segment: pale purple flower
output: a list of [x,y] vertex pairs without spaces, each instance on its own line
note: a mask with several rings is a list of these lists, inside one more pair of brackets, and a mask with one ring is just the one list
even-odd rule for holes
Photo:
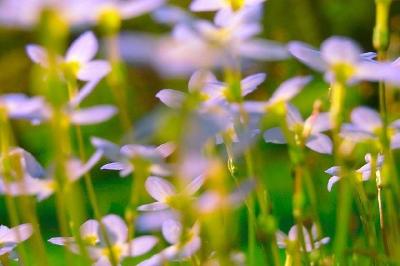
[[180,197],[191,197],[200,189],[204,182],[205,177],[202,174],[194,179],[184,187],[182,191],[178,192],[175,187],[168,181],[162,178],[153,176],[148,177],[145,183],[146,190],[150,195],[156,202],[139,206],[137,210],[144,211],[155,211],[164,210],[170,208],[174,209],[174,200]]
[[[101,222],[104,227],[111,245],[111,251],[114,257],[117,261],[119,265],[126,257],[135,257],[140,256],[150,251],[157,244],[158,240],[155,236],[141,236],[128,241],[128,228],[124,220],[118,216],[113,214],[109,214],[101,219]],[[90,257],[94,261],[93,266],[111,266],[110,257],[110,247],[106,245],[106,243],[102,235],[99,222],[95,220],[89,220],[80,227],[80,233],[84,243],[88,249]],[[65,245],[70,248],[72,252],[76,253],[79,252],[76,240],[71,237],[57,237],[49,239],[49,242],[58,245]]]
[[133,164],[133,159],[137,158],[145,161],[149,163],[148,167],[149,173],[160,176],[166,176],[170,174],[170,170],[168,166],[165,162],[165,159],[172,154],[175,149],[175,146],[171,141],[158,146],[150,146],[135,144],[130,144],[120,147],[113,143],[103,139],[95,137],[92,137],[91,142],[96,149],[102,151],[104,156],[112,162],[102,166],[101,170],[110,170],[119,171],[120,177],[125,177],[133,172],[135,167]]
[[[366,181],[370,179],[371,175],[371,154],[366,154],[365,157],[365,162],[367,163],[355,171],[359,181]],[[330,178],[328,181],[327,187],[328,191],[332,190],[334,184],[338,182],[341,179],[340,174],[340,169],[342,169],[338,166],[333,166],[324,172],[332,176]],[[376,175],[377,179],[379,179],[382,166],[383,165],[384,159],[383,155],[379,154],[378,155],[376,159]]]
[[[340,135],[345,139],[354,142],[364,142],[370,140],[379,140],[379,137],[382,132],[383,128],[383,123],[381,118],[378,112],[368,107],[362,106],[356,108],[352,110],[351,115],[351,123],[346,123],[342,126]],[[396,149],[400,148],[400,119],[392,122],[388,125],[390,136],[389,134],[391,148]]]
[[121,0],[59,0],[55,1],[41,0],[22,0],[18,1],[10,0],[2,0],[0,3],[0,23],[6,26],[13,27],[17,27],[27,29],[35,27],[39,23],[41,14],[44,10],[51,9],[58,13],[67,24],[75,28],[80,28],[98,24],[101,17],[108,13],[117,16],[117,19],[130,19],[152,11],[163,4],[166,0],[129,0],[125,1]]
[[[33,231],[32,225],[30,224],[22,224],[17,226],[10,228],[4,225],[0,225],[0,256],[3,256],[12,252],[18,244],[25,241],[32,235]],[[15,255],[12,257],[16,257]]]
[[358,45],[348,38],[335,36],[328,39],[322,43],[320,51],[315,50],[306,44],[297,41],[289,43],[288,48],[292,55],[310,67],[317,71],[324,72],[326,81],[331,82],[335,80],[339,80],[346,83],[353,83],[361,81],[386,81],[399,85],[398,70],[389,63],[381,63],[373,61],[374,53],[362,53]]
[[266,1],[267,0],[249,0],[237,1],[235,2],[239,3],[235,5],[233,4],[235,1],[223,0],[193,0],[190,6],[191,11],[197,12],[200,11],[215,11],[223,9],[234,9],[258,5]]
[[[287,120],[288,129],[295,134],[301,135],[299,137],[305,140],[305,146],[319,153],[326,154],[331,154],[333,147],[331,139],[326,135],[321,133],[330,129],[329,117],[329,113],[320,113],[311,115],[305,122],[297,108],[292,105],[288,104],[287,107],[286,122]],[[281,129],[279,128],[272,128],[264,132],[264,140],[270,143],[281,144],[288,143]]]
[[285,104],[289,102],[302,91],[305,86],[311,81],[311,77],[307,76],[298,76],[285,81],[276,89],[276,90],[272,95],[268,101],[245,101],[243,104],[244,109],[249,113],[258,113],[262,114],[266,112],[268,108],[274,107],[279,104]]
[[219,68],[225,66],[230,65],[238,60],[280,60],[288,57],[288,53],[285,47],[276,42],[254,37],[261,32],[261,24],[257,21],[260,17],[260,9],[248,7],[236,12],[225,10],[219,11],[215,16],[213,23],[205,20],[184,21],[175,25],[172,32],[172,36],[157,37],[155,36],[146,36],[134,34],[125,34],[121,40],[121,52],[123,57],[131,61],[138,62],[145,62],[153,64],[161,73],[168,75],[187,75],[198,69],[208,69],[214,67]]
[[[221,102],[227,102],[231,100],[228,97],[229,84],[217,80],[215,76],[210,71],[196,71],[191,77],[188,85],[189,93],[199,93],[202,100],[202,105],[205,107],[212,105],[221,104]],[[180,108],[188,96],[186,93],[180,91],[169,89],[163,89],[156,94],[156,97],[167,106],[173,108]],[[266,74],[262,73],[256,73],[245,78],[240,82],[241,96],[243,97],[253,92],[266,78]]]
[[0,108],[5,108],[7,113],[8,117],[12,119],[25,120],[30,121],[31,123],[36,125],[49,118],[50,114],[50,110],[42,97],[29,97],[23,94],[17,93],[13,94],[6,94],[0,96]]
[[[0,187],[0,193],[13,196],[32,195],[36,196],[39,201],[42,201],[52,195],[58,188],[57,182],[54,178],[54,169],[50,169],[46,172],[31,154],[21,149],[16,149],[11,152],[14,153],[20,153],[21,165],[24,171],[24,176],[15,179],[15,181],[11,181],[1,180]],[[97,151],[84,163],[75,158],[70,158],[66,163],[66,176],[69,182],[71,183],[76,181],[85,174],[102,158],[102,151]]]
[[[162,225],[162,233],[166,241],[171,245],[160,252],[156,254],[142,262],[137,265],[140,266],[158,266],[163,264],[168,261],[180,261],[188,259],[201,247],[201,238],[199,237],[199,233],[200,229],[197,223],[189,230],[185,232],[182,225],[179,221],[170,219],[172,220],[166,220]],[[181,236],[185,233],[185,237]]]
[[[72,74],[77,79],[84,81],[88,81],[99,80],[108,74],[111,69],[109,63],[104,60],[93,60],[98,50],[98,42],[95,36],[91,31],[87,31],[78,37],[68,48],[64,57],[58,57],[57,64],[60,72],[68,76]],[[27,53],[31,60],[45,68],[51,67],[48,57],[48,53],[45,48],[38,45],[31,44],[26,47]]]
[[[330,240],[330,238],[329,237],[325,237],[320,239],[318,238],[317,229],[315,224],[313,224],[310,230],[306,229],[303,225],[302,231],[303,231],[304,240],[305,244],[305,251],[307,252],[311,252],[316,249],[318,249],[322,246],[327,244]],[[278,231],[276,235],[277,239],[277,243],[280,248],[285,248],[292,242],[298,241],[298,226],[294,224],[289,231],[288,235],[280,231]],[[304,251],[302,246],[301,248],[303,252]]]

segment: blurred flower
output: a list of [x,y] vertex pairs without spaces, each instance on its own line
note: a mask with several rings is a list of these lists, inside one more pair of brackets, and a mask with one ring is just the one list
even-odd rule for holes
[[[231,101],[233,96],[231,96],[229,91],[230,89],[228,84],[217,80],[215,76],[210,71],[195,71],[188,83],[189,93],[197,93],[201,100],[201,104],[205,107]],[[173,108],[180,108],[187,98],[187,94],[180,91],[169,89],[163,89],[156,94],[156,97],[167,106]],[[241,96],[243,97],[253,92],[266,78],[266,74],[262,73],[257,73],[243,79],[240,83]]]
[[104,156],[112,161],[112,162],[102,166],[101,170],[112,170],[119,171],[120,176],[124,177],[132,173],[135,167],[133,161],[137,159],[141,160],[149,170],[151,174],[162,176],[166,176],[170,174],[169,166],[163,161],[169,156],[170,156],[175,149],[175,145],[171,142],[165,143],[157,147],[134,144],[130,144],[120,147],[113,143],[103,139],[95,137],[91,138],[92,145],[96,147],[96,149],[102,151]]
[[325,73],[325,80],[329,82],[335,81],[340,81],[346,83],[353,83],[361,81],[384,81],[396,84],[400,84],[399,73],[398,69],[389,63],[383,63],[372,61],[376,54],[372,53],[362,53],[358,45],[348,38],[335,36],[328,39],[322,43],[320,52],[313,49],[309,46],[300,42],[293,42],[289,43],[288,47],[291,54],[298,59],[315,70]]
[[164,222],[162,226],[162,233],[166,241],[172,245],[159,252],[148,259],[138,264],[138,266],[156,266],[163,265],[167,261],[181,261],[189,258],[200,248],[201,244],[201,240],[199,236],[199,224],[196,223],[190,230],[184,231],[181,223],[176,220],[171,219]]
[[[58,69],[66,79],[75,78],[84,81],[88,81],[99,80],[108,74],[111,69],[109,63],[104,60],[93,60],[98,50],[98,42],[95,36],[92,32],[88,31],[79,36],[69,47],[64,57],[57,57],[57,65]],[[46,49],[38,45],[31,44],[26,47],[27,53],[31,60],[45,68],[51,67]]]
[[[230,66],[238,61],[242,59],[253,60],[281,60],[288,57],[288,53],[285,47],[275,42],[257,38],[255,36],[260,33],[262,29],[259,21],[261,9],[257,6],[252,7],[247,7],[237,12],[229,10],[221,10],[215,15],[213,23],[205,20],[185,21],[174,26],[172,36],[162,37],[146,36],[134,34],[124,34],[120,40],[121,50],[122,56],[128,60],[136,62],[145,62],[153,64],[162,74],[173,75],[187,74],[199,69],[206,69],[214,67],[223,67]],[[170,20],[168,17],[164,20]],[[169,16],[168,12],[165,16]]]
[[32,225],[30,224],[23,224],[10,228],[4,225],[0,225],[0,256],[4,256],[6,254],[11,253],[10,257],[14,257],[17,258],[17,255],[12,253],[16,246],[20,243],[26,240],[32,235],[33,231]]
[[[310,230],[309,230],[303,226],[302,229],[304,238],[305,246],[305,250],[306,252],[310,252],[316,249],[318,249],[323,245],[327,244],[330,240],[330,238],[329,237],[325,237],[321,239],[318,239],[317,229],[315,225],[316,224],[313,224]],[[286,248],[292,243],[290,242],[294,242],[298,241],[298,226],[294,224],[289,231],[288,235],[287,235],[280,231],[276,234],[277,239],[277,243],[280,248]],[[304,251],[302,246],[301,248],[303,252]]]
[[[366,181],[370,179],[371,175],[371,154],[366,154],[365,157],[366,164],[361,167],[357,170],[355,171],[359,181]],[[340,169],[342,169],[338,166],[333,166],[324,172],[332,176],[330,178],[328,181],[327,187],[328,191],[331,191],[334,184],[338,182],[341,179],[340,174]],[[376,159],[376,176],[379,180],[380,176],[380,172],[384,161],[384,159],[383,155],[379,154],[378,155]]]
[[[111,246],[111,251],[109,246],[106,245],[106,242],[101,233],[99,221],[93,220],[89,220],[79,227],[82,240],[87,247],[90,256],[95,262],[92,266],[106,266],[111,265],[111,252],[113,257],[117,260],[118,266],[122,262],[124,258],[140,256],[148,252],[157,244],[158,240],[155,236],[141,236],[129,241],[128,240],[128,228],[124,221],[118,215],[109,214],[101,219],[101,223],[105,228],[106,233]],[[58,245],[66,245],[72,252],[76,253],[79,251],[76,240],[72,237],[56,237],[49,239],[49,242]]]
[[145,183],[145,188],[152,198],[156,200],[156,202],[139,206],[137,210],[144,211],[157,211],[166,209],[170,208],[175,209],[179,205],[179,201],[183,199],[180,197],[186,198],[192,196],[200,189],[204,182],[204,176],[200,175],[192,180],[181,192],[177,192],[174,186],[169,182],[164,179],[158,177],[152,176],[148,177]]
[[5,108],[8,116],[12,119],[17,119],[30,121],[31,123],[36,125],[49,118],[50,114],[49,108],[42,97],[29,97],[23,94],[16,93],[14,94],[6,94],[0,96],[0,108]]
[[236,10],[242,8],[246,6],[250,6],[257,5],[261,3],[267,1],[265,0],[193,0],[190,6],[191,11],[197,12],[200,11],[215,11],[223,9],[231,9]]
[[98,24],[100,20],[107,16],[109,20],[117,20],[133,18],[153,10],[163,4],[166,0],[129,0],[125,1],[121,0],[59,0],[55,1],[43,0],[22,0],[18,1],[12,0],[2,0],[0,3],[0,23],[9,27],[18,27],[26,29],[35,27],[39,22],[43,11],[48,10],[53,10],[69,25],[73,27],[85,27]]
[[[329,117],[329,113],[321,113],[313,114],[304,122],[297,108],[293,105],[287,104],[287,111],[286,118],[288,129],[296,135],[300,135],[297,139],[304,139],[305,145],[312,150],[324,154],[331,154],[333,145],[331,139],[326,135],[321,133],[330,129]],[[264,138],[266,142],[278,144],[288,143],[281,129],[279,128],[272,128],[264,132]]]
[[[12,181],[6,180],[3,178],[0,183],[0,193],[15,196],[30,195],[34,195],[41,201],[47,198],[57,190],[58,186],[57,182],[54,178],[54,169],[50,169],[46,172],[31,154],[20,148],[16,148],[10,152],[10,156],[15,155],[22,160],[20,164],[23,168],[22,176],[18,176],[18,173],[14,174],[17,176]],[[76,181],[91,169],[100,159],[102,155],[102,151],[96,151],[89,159],[86,163],[82,163],[79,159],[73,158],[69,159],[66,163],[65,170],[67,179],[66,181],[71,183]]]
[[272,108],[280,104],[285,104],[287,103],[301,92],[304,87],[311,81],[311,77],[307,76],[298,76],[285,81],[276,89],[276,90],[272,95],[268,101],[245,101],[243,104],[244,109],[249,113],[258,113],[262,114],[266,112],[268,108]]
[[[363,142],[369,140],[379,140],[379,136],[381,135],[383,127],[383,123],[379,113],[372,109],[368,107],[361,106],[353,109],[351,113],[351,123],[347,123],[342,126],[340,135],[345,139],[354,142]],[[400,119],[395,121],[388,125],[390,140],[390,145],[392,149],[396,149],[400,148]]]
[[245,181],[238,185],[238,187],[232,192],[227,194],[223,194],[217,191],[207,191],[202,194],[197,201],[197,209],[200,214],[208,214],[212,213],[217,212],[224,209],[233,209],[237,207],[244,202],[246,198],[251,192],[254,189],[255,185],[253,181]]

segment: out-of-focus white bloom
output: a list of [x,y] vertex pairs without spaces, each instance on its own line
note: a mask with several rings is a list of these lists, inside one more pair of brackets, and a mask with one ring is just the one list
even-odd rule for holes
[[[95,36],[92,32],[88,31],[79,36],[69,47],[64,57],[58,57],[57,64],[60,72],[63,73],[63,76],[69,78],[71,75],[75,78],[84,81],[92,81],[101,79],[109,73],[111,69],[109,63],[104,60],[93,60],[98,50],[98,42]],[[30,44],[26,47],[27,53],[31,60],[45,68],[51,67],[48,57],[48,52],[42,46]]]
[[[17,148],[11,151],[10,155],[14,154],[18,154],[19,158],[21,158],[21,165],[24,169],[24,176],[20,177],[17,176],[14,181],[9,181],[2,179],[0,185],[0,193],[13,196],[30,195],[35,195],[39,201],[46,199],[56,191],[57,187],[57,183],[53,176],[54,176],[52,169],[46,172],[31,154],[20,148]],[[68,178],[68,182],[74,182],[84,175],[86,173],[99,161],[102,156],[102,152],[97,150],[89,159],[86,163],[82,163],[79,159],[72,158],[66,162],[66,177]]]
[[191,229],[185,232],[180,222],[176,220],[166,220],[162,226],[162,233],[166,241],[172,245],[159,252],[148,259],[138,264],[138,266],[157,266],[162,265],[167,261],[179,261],[184,260],[189,258],[200,248],[201,244],[201,240],[199,236],[199,224],[196,223]]
[[141,62],[146,61],[152,63],[162,74],[173,75],[188,74],[198,69],[208,69],[214,67],[220,67],[230,65],[239,60],[281,60],[288,57],[288,53],[285,47],[273,41],[269,41],[254,37],[262,31],[261,24],[257,21],[260,16],[260,9],[255,7],[247,7],[237,12],[229,10],[221,10],[215,16],[213,23],[205,20],[196,20],[188,22],[178,23],[174,28],[171,36],[160,38],[148,36],[147,37],[126,34],[120,40],[122,56],[128,60],[136,62]]
[[[329,237],[325,237],[321,239],[318,239],[317,229],[315,225],[314,223],[309,231],[303,225],[302,229],[304,238],[305,246],[305,250],[306,252],[310,252],[316,249],[319,249],[322,245],[326,245],[330,240],[330,238]],[[277,243],[280,248],[285,248],[292,242],[298,241],[298,229],[297,225],[293,225],[289,231],[288,235],[287,235],[280,231],[276,234],[277,239]],[[304,251],[302,246],[301,248],[303,252]]]
[[134,171],[133,159],[138,159],[143,160],[144,163],[149,163],[148,168],[151,174],[162,176],[166,176],[170,174],[169,166],[163,161],[169,156],[170,156],[175,149],[175,145],[171,142],[165,143],[157,147],[134,144],[123,145],[121,148],[115,144],[103,139],[95,137],[92,137],[91,142],[98,150],[102,151],[105,157],[112,161],[112,162],[102,166],[101,170],[112,170],[119,171],[120,177],[125,177]]
[[4,225],[0,225],[0,256],[3,256],[13,251],[16,246],[20,243],[26,240],[32,235],[33,231],[32,225],[30,224],[23,224],[10,228]]
[[384,81],[395,84],[400,84],[399,69],[387,62],[383,63],[373,61],[375,53],[361,53],[360,47],[351,40],[347,38],[334,36],[328,39],[322,43],[320,52],[313,49],[309,46],[300,42],[292,42],[288,45],[290,53],[295,57],[304,63],[317,71],[324,72],[326,81],[330,82],[339,80],[346,83],[353,83],[361,81]]
[[[217,80],[215,76],[211,72],[199,70],[195,72],[191,77],[188,85],[189,93],[198,93],[202,101],[202,105],[205,107],[230,101],[229,97],[229,85],[223,82]],[[187,94],[180,91],[169,89],[163,89],[156,94],[156,97],[167,106],[173,108],[178,108],[182,106],[187,97]],[[251,75],[243,79],[240,83],[240,88],[241,90],[240,95],[243,97],[253,92],[266,78],[266,74],[262,73],[256,73],[258,74]]]
[[23,94],[7,94],[0,96],[0,108],[5,108],[7,113],[8,117],[12,119],[17,119],[30,121],[33,124],[38,124],[45,120],[49,119],[50,113],[49,108],[42,97],[29,97]]
[[174,205],[178,203],[176,199],[182,196],[184,197],[188,197],[192,196],[200,189],[204,182],[204,176],[200,175],[192,180],[181,192],[177,192],[174,186],[169,182],[164,179],[158,177],[152,176],[148,177],[145,183],[146,189],[150,196],[156,200],[156,202],[139,206],[137,210],[144,211],[157,211],[166,209],[170,208],[175,209]]
[[254,182],[246,181],[239,185],[232,193],[226,194],[222,194],[217,191],[207,191],[200,196],[197,202],[197,210],[202,214],[208,214],[213,213],[222,209],[232,209],[238,206],[244,202],[246,198],[251,192],[255,185]]
[[200,11],[215,11],[223,9],[238,9],[249,6],[254,6],[266,1],[267,0],[193,0],[190,6],[191,11],[197,12]]
[[[101,219],[101,222],[105,229],[111,248],[107,245],[101,233],[99,221],[93,220],[87,220],[80,228],[80,232],[82,240],[88,249],[90,257],[95,261],[93,266],[107,266],[111,265],[111,252],[118,265],[122,262],[124,258],[140,256],[148,252],[157,244],[158,240],[155,236],[141,236],[128,241],[128,228],[124,221],[118,215],[109,214]],[[76,240],[72,237],[57,237],[49,239],[49,242],[58,245],[66,245],[75,253],[79,252]]]
[[[359,178],[360,181],[366,181],[370,179],[371,175],[371,154],[366,154],[365,157],[366,164],[356,170],[356,174]],[[334,166],[324,171],[331,176],[328,181],[327,187],[328,191],[332,190],[334,184],[338,182],[341,179],[340,174],[340,169],[342,169],[338,166]],[[377,157],[376,162],[376,172],[376,176],[379,180],[380,176],[380,172],[384,161],[384,159],[383,155],[379,154]]]
[[[296,134],[300,134],[300,138],[304,140],[307,147],[319,153],[326,154],[332,154],[333,145],[331,139],[326,135],[321,133],[330,129],[329,117],[329,113],[320,113],[311,115],[305,122],[297,108],[292,105],[288,104],[287,107],[287,112],[286,119],[289,130]],[[264,138],[266,142],[278,144],[283,144],[287,142],[283,133],[280,128],[272,128],[264,132]]]
[[2,0],[0,3],[0,24],[10,27],[16,27],[28,29],[34,27],[38,24],[42,12],[49,9],[53,10],[72,27],[84,27],[90,25],[94,25],[98,23],[104,15],[111,14],[118,19],[130,19],[151,11],[157,8],[163,4],[166,0],[130,0],[126,1],[120,0],[61,0],[54,1],[50,0],[22,0],[18,1],[12,0]]
[[[351,115],[351,123],[346,123],[342,125],[341,132],[341,136],[347,140],[354,142],[363,142],[369,140],[378,140],[381,133],[383,127],[383,123],[379,113],[372,109],[368,107],[361,106],[356,108],[352,110]],[[392,122],[389,126],[390,140],[390,144],[392,149],[396,149],[400,148],[400,119]]]

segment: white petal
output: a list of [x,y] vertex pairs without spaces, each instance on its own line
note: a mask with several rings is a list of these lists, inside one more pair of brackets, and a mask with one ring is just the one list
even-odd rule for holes
[[215,76],[212,72],[204,70],[198,70],[191,75],[188,85],[189,91],[192,92],[200,90],[202,90],[204,86],[208,83],[218,82]]
[[156,237],[152,236],[140,236],[131,241],[130,250],[127,252],[132,256],[140,256],[148,252],[157,244],[158,240]]
[[382,127],[382,121],[378,113],[374,110],[370,108],[366,107],[358,107],[354,109],[353,110],[351,114],[351,119],[354,124],[365,131],[373,133],[376,130]]
[[30,59],[34,62],[42,66],[43,67],[48,67],[48,58],[47,51],[42,47],[38,45],[27,45],[26,47],[26,51]]
[[69,105],[73,108],[77,107],[94,89],[98,83],[99,83],[100,79],[94,79],[89,81],[88,81],[79,91],[76,96],[75,96],[70,100]]
[[345,63],[353,64],[359,61],[361,52],[360,48],[351,40],[347,38],[343,37],[334,36],[324,41],[321,46],[321,55],[323,59],[331,65],[333,64],[347,62]]
[[137,0],[135,1],[121,1],[119,8],[122,16],[122,18],[127,19],[139,16],[146,13],[150,12],[155,9],[159,7],[167,1],[165,0]]
[[82,109],[73,111],[70,115],[72,123],[79,125],[86,125],[97,124],[105,121],[109,119],[114,116],[117,112],[117,110],[114,106],[108,105],[98,105],[98,106]]
[[201,175],[197,177],[183,190],[189,195],[192,195],[196,193],[201,187],[203,184],[205,180],[205,176],[203,175]]
[[172,142],[169,142],[162,144],[155,149],[165,158],[169,156],[175,151],[176,147],[176,145]]
[[94,237],[98,238],[99,229],[99,225],[98,221],[94,220],[89,220],[82,224],[80,228],[80,233],[83,239],[84,239],[87,237]]
[[162,233],[166,241],[171,244],[175,244],[179,242],[182,232],[182,227],[181,223],[175,220],[171,219],[170,219],[163,222],[162,227]]
[[301,42],[294,41],[294,42],[289,43],[288,48],[290,53],[295,57],[302,62],[315,70],[323,72],[326,68],[326,63],[322,60],[320,52],[305,44]]
[[304,124],[303,119],[298,108],[291,104],[287,104],[287,111],[286,118],[288,127],[290,130],[294,130],[297,126],[302,125]]
[[142,205],[137,208],[137,210],[142,211],[159,211],[164,210],[169,208],[169,206],[164,203],[158,202],[153,202],[155,203],[146,204]]
[[263,73],[259,73],[247,77],[241,81],[242,92],[242,96],[244,96],[254,91],[259,85],[265,81],[267,75]]
[[163,202],[169,197],[176,194],[175,189],[171,183],[163,179],[158,177],[151,176],[149,177],[148,177],[145,183],[145,185],[146,189],[151,196],[155,199],[160,202]]
[[33,228],[31,224],[22,224],[9,229],[5,234],[1,235],[0,239],[0,243],[18,243],[22,242],[26,240],[31,236],[33,232]]
[[251,59],[255,60],[259,60],[274,61],[279,60],[286,59],[289,55],[285,47],[278,43],[272,41],[268,41],[259,39],[252,39],[242,43],[239,48],[239,52],[241,56]]
[[88,31],[79,36],[71,45],[67,51],[65,57],[66,61],[77,61],[83,63],[85,63],[89,61],[94,57],[97,52],[98,48],[98,42],[94,34],[90,31]]
[[315,134],[323,132],[328,130],[331,129],[331,126],[328,112],[323,112],[325,113],[320,113],[315,116],[310,116],[305,122],[305,127],[311,127],[311,134]]
[[126,240],[128,236],[128,229],[123,219],[116,215],[111,214],[102,218],[102,222],[106,228],[109,233],[111,233],[111,241],[114,243],[124,243]]
[[227,5],[224,0],[193,0],[190,6],[190,10],[194,12],[209,11],[215,11],[227,6]]
[[111,71],[111,67],[109,63],[107,61],[101,60],[96,60],[89,62],[86,64],[82,65],[77,74],[78,79],[82,80],[83,81],[93,81],[97,82],[104,77]]
[[327,136],[323,134],[315,134],[311,136],[310,136],[308,140],[307,141],[306,146],[311,149],[319,153],[326,154],[332,154],[333,145],[331,139]]
[[50,238],[48,241],[53,244],[58,245],[59,245],[63,246],[74,242],[76,240],[72,237],[53,237],[55,238]]
[[391,137],[391,149],[399,149],[400,147],[400,133],[397,133]]
[[333,176],[329,179],[327,187],[328,191],[331,191],[334,184],[340,180],[340,177],[338,176]]
[[268,143],[281,144],[285,144],[286,142],[286,140],[280,128],[272,128],[264,132],[263,136],[265,141]]
[[156,94],[156,97],[160,99],[160,101],[164,103],[166,105],[171,108],[177,108],[181,107],[183,102],[184,102],[186,95],[185,93],[176,90],[168,89],[163,89]]
[[271,98],[268,102],[270,105],[275,104],[279,102],[288,102],[300,92],[306,84],[310,82],[311,78],[311,77],[307,76],[309,77],[298,77],[292,78],[282,83],[274,93]]

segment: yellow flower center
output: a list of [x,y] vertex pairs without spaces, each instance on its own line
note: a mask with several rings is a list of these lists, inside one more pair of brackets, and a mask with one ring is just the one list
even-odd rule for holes
[[112,252],[112,254],[113,258],[119,261],[120,258],[122,254],[122,247],[119,245],[117,244],[113,246],[112,245],[111,250],[107,247],[102,250],[102,255],[103,255],[109,258],[111,262],[111,256],[110,252]]

